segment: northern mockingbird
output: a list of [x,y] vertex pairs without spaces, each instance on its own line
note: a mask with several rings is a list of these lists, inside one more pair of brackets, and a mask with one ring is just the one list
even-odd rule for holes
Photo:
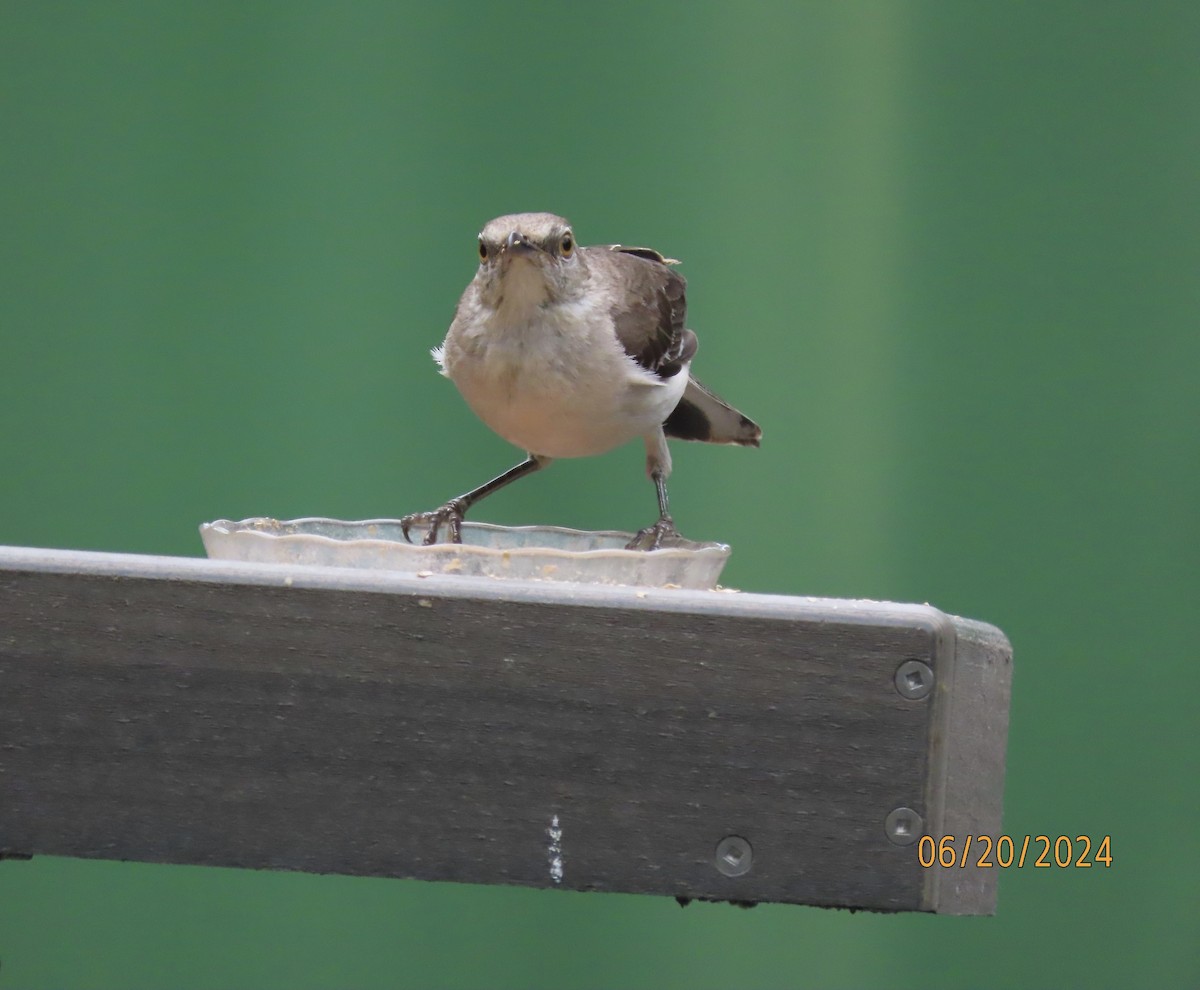
[[567,220],[545,212],[502,216],[486,224],[478,238],[479,269],[461,298],[444,343],[432,352],[444,375],[453,381],[473,411],[496,433],[529,453],[525,460],[499,476],[432,511],[407,515],[400,521],[406,540],[413,525],[428,525],[424,544],[433,544],[444,526],[452,542],[460,542],[462,517],[479,500],[557,458],[598,455],[640,436],[646,445],[646,471],[656,487],[660,518],[638,533],[628,548],[653,550],[678,537],[669,510],[666,483],[672,464],[666,438],[759,446],[761,429],[690,376],[690,364],[697,348],[697,336],[685,326],[685,280],[669,266],[675,262],[650,249],[612,245],[580,247]]

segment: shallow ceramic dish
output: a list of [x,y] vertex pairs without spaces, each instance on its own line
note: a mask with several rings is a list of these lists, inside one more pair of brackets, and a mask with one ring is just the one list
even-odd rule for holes
[[728,545],[681,540],[668,547],[652,551],[632,551],[624,548],[634,534],[614,531],[588,532],[549,526],[508,527],[468,522],[462,524],[462,544],[420,545],[426,529],[415,526],[410,530],[414,543],[405,542],[398,520],[341,521],[319,517],[282,521],[269,518],[253,518],[239,521],[219,520],[201,525],[200,531],[208,557],[227,560],[382,569],[422,574],[448,574],[505,579],[559,581],[651,587],[713,588],[730,553]]

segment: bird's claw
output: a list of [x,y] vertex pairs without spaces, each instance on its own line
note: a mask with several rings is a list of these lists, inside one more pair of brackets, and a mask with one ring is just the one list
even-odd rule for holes
[[405,540],[411,543],[410,528],[416,525],[428,525],[428,530],[422,542],[426,547],[435,544],[440,530],[445,527],[448,537],[447,542],[461,544],[461,526],[464,518],[465,508],[458,499],[454,499],[435,510],[409,514],[401,518],[400,527]]
[[682,539],[670,517],[664,516],[652,525],[641,529],[636,535],[625,547],[629,550],[642,550],[647,551],[661,549],[664,545]]

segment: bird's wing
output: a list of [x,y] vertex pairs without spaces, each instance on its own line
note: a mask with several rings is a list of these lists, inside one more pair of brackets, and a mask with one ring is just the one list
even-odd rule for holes
[[598,273],[614,280],[619,290],[612,314],[616,334],[625,352],[642,367],[663,379],[674,377],[686,366],[697,350],[696,335],[685,327],[686,307],[686,279],[668,267],[668,259],[649,248],[631,248],[613,245],[590,248],[589,264],[599,269]]
[[666,265],[677,265],[681,263],[678,259],[668,258],[653,248],[629,246],[617,244],[604,246],[609,250],[637,256]]

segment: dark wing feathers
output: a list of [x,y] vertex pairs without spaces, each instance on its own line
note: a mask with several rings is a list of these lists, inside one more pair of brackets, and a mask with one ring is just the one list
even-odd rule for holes
[[675,376],[693,356],[697,347],[696,335],[685,327],[686,309],[686,280],[666,265],[667,259],[649,248],[626,248],[616,245],[598,249],[605,252],[601,257],[613,267],[623,288],[622,301],[613,312],[616,333],[624,349],[639,365],[665,379]]
[[[626,353],[640,365],[665,380],[679,374],[697,351],[696,335],[684,326],[686,313],[686,280],[667,266],[673,262],[652,249],[613,245],[587,249],[600,267],[621,286],[620,300],[613,312],[616,333]],[[681,400],[663,424],[664,435],[677,439],[759,447],[762,432],[758,425],[690,376]]]

